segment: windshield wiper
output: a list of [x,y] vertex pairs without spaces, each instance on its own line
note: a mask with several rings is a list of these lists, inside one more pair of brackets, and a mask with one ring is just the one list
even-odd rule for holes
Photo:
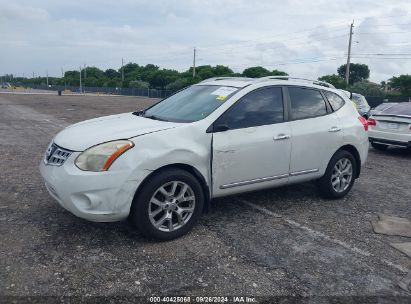
[[138,111],[132,112],[133,115],[140,116],[144,116],[145,112],[145,110],[141,110],[143,111]]
[[163,118],[161,118],[155,115],[145,115],[145,110],[143,111],[138,112],[134,112],[131,114],[138,116],[146,118],[155,120],[168,122],[170,120],[167,120]]
[[169,121],[167,120],[154,115],[142,115],[142,117],[143,117],[155,120],[164,121]]

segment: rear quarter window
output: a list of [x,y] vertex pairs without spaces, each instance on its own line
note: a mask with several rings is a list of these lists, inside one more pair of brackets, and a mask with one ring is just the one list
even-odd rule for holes
[[323,91],[324,94],[331,106],[334,111],[336,111],[342,107],[345,103],[343,99],[338,95],[332,92],[327,91]]

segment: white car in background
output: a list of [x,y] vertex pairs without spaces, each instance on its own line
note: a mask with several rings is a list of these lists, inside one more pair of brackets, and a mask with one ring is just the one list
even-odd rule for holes
[[411,147],[411,102],[403,102],[390,107],[372,116],[368,119],[369,129],[369,137],[372,147],[381,150],[385,150],[389,146]]
[[369,146],[366,120],[359,115],[351,101],[330,84],[287,77],[268,77],[259,79],[239,78],[220,78],[210,79],[185,89],[141,112],[129,113],[98,118],[74,124],[61,131],[51,142],[41,163],[40,169],[49,193],[66,209],[78,216],[93,221],[116,221],[130,218],[145,236],[162,240],[170,240],[188,232],[213,198],[318,179],[320,192],[327,198],[341,198],[347,194],[360,174],[361,167],[366,160]]
[[363,118],[368,119],[371,108],[368,103],[366,99],[363,95],[355,93],[352,93],[352,98],[350,99],[356,103],[357,110]]
[[374,108],[370,110],[369,114],[370,116],[381,113],[382,112],[385,110],[398,104],[398,103],[393,102],[391,103],[385,102],[380,104]]
[[356,108],[360,115],[366,119],[368,119],[371,108],[368,103],[366,99],[363,95],[357,93],[353,93],[345,90],[339,89],[339,91],[343,92],[355,105]]

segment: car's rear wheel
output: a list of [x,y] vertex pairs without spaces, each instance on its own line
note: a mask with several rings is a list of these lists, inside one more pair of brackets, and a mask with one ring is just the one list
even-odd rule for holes
[[325,173],[323,177],[319,180],[318,184],[320,192],[324,197],[329,198],[335,199],[344,197],[348,193],[352,187],[354,183],[357,170],[356,166],[356,162],[354,157],[349,151],[341,150],[337,151],[331,159],[328,165]]
[[388,145],[377,143],[371,143],[371,146],[376,149],[379,150],[383,151],[387,149],[388,147]]
[[145,237],[161,240],[170,240],[181,236],[190,231],[201,214],[204,202],[204,195],[201,185],[193,175],[186,171],[179,169],[169,169],[159,172],[150,178],[135,197],[133,202],[130,216],[132,221]]

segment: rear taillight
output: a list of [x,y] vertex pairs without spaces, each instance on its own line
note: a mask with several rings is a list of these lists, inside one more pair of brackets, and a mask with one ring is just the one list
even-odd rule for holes
[[372,118],[369,118],[368,121],[367,120],[369,126],[376,126],[376,120]]
[[358,116],[359,121],[361,122],[366,132],[367,130],[368,132],[368,123],[366,119],[364,117],[360,116],[359,118]]

